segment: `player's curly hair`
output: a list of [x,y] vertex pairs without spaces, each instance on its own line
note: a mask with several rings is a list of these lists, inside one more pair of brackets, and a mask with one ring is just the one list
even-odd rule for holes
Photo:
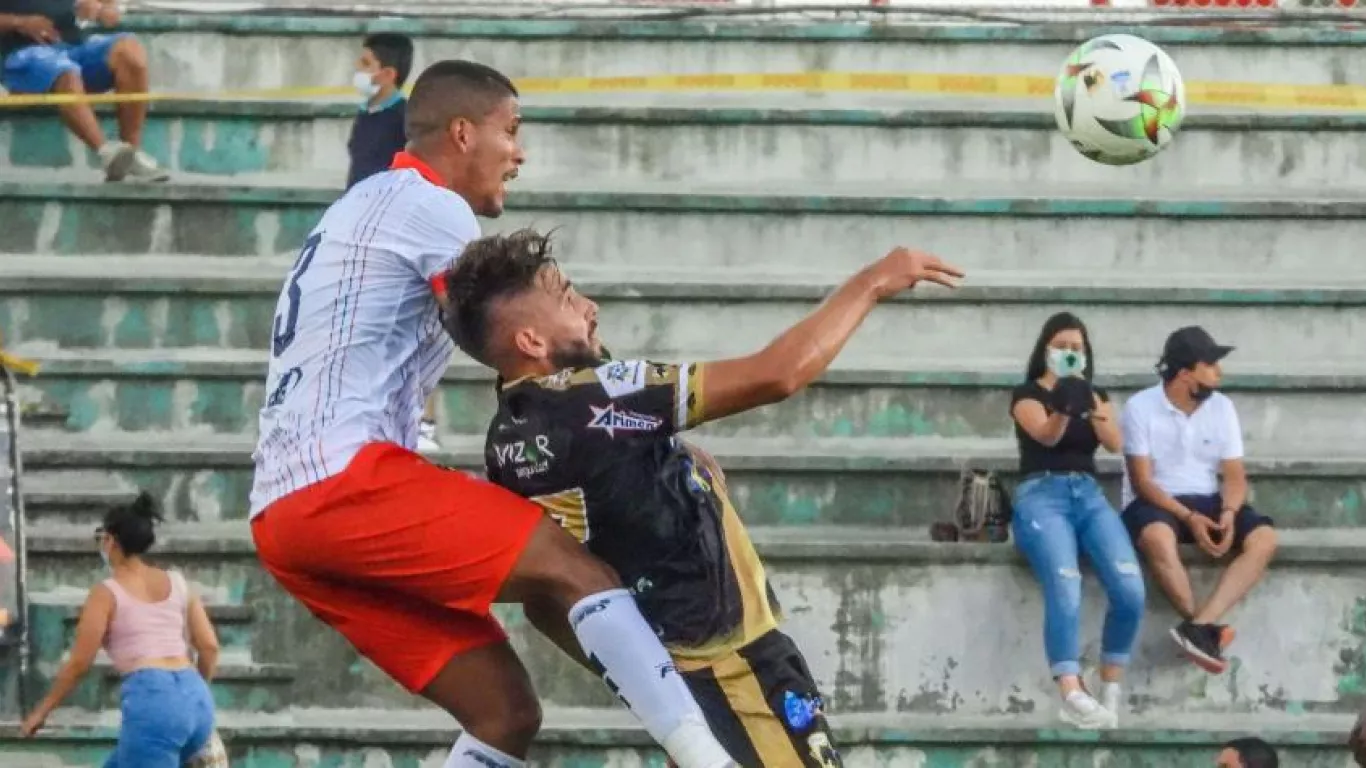
[[492,367],[490,351],[490,308],[498,302],[532,288],[537,276],[544,267],[555,265],[550,234],[543,234],[531,229],[521,229],[508,234],[484,237],[470,243],[444,277],[444,290],[449,306],[443,318],[444,327],[460,349],[476,361]]

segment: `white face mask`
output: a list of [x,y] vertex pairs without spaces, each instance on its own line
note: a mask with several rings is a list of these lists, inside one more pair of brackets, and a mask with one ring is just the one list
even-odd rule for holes
[[1086,354],[1070,350],[1050,347],[1047,351],[1046,365],[1050,371],[1060,378],[1083,375],[1087,363]]
[[361,71],[357,71],[353,77],[353,86],[364,101],[369,101],[379,92],[380,88],[373,80],[373,74]]

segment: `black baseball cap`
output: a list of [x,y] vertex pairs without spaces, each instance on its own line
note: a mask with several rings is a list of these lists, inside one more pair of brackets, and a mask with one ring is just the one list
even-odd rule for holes
[[1173,372],[1190,368],[1200,363],[1212,364],[1219,361],[1233,351],[1235,347],[1218,344],[1206,330],[1199,326],[1188,326],[1179,329],[1170,334],[1166,341],[1158,367],[1159,372]]

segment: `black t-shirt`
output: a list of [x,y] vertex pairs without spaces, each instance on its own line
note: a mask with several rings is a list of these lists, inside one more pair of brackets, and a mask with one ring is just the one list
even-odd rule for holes
[[[46,17],[52,21],[63,42],[72,45],[80,44],[85,37],[76,23],[75,10],[75,0],[0,0],[0,14],[23,16],[33,15]],[[20,33],[15,32],[0,35],[0,59],[17,50],[37,44],[34,40]]]
[[661,640],[678,659],[714,660],[776,628],[780,610],[752,544],[727,492],[724,476],[711,458],[676,434],[701,422],[703,365],[673,365],[631,360],[500,384],[498,409],[487,436],[485,460],[489,480],[533,501],[595,555],[615,569]]
[[[1050,392],[1035,381],[1029,381],[1014,387],[1010,408],[1020,455],[1020,474],[1025,475],[1043,471],[1096,473],[1096,467],[1094,458],[1099,442],[1092,425],[1087,421],[1075,418],[1070,419],[1061,440],[1054,446],[1046,446],[1033,439],[1013,418],[1014,405],[1022,400],[1032,399],[1042,403],[1049,416],[1055,411],[1047,404]],[[1097,387],[1093,389],[1102,401],[1109,401],[1108,393]]]

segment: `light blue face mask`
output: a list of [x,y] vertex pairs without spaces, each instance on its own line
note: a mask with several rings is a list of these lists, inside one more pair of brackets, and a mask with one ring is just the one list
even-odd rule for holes
[[1046,367],[1059,378],[1082,376],[1086,367],[1087,359],[1084,353],[1071,350],[1050,347],[1047,351]]

